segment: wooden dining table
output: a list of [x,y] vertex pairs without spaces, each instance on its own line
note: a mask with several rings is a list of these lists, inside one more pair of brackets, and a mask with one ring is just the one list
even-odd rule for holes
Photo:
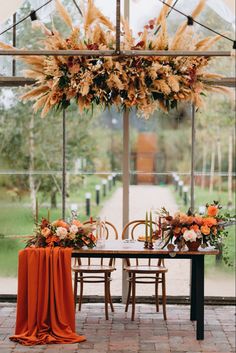
[[171,260],[191,259],[190,308],[190,321],[196,321],[196,340],[204,340],[204,256],[215,255],[219,254],[219,250],[211,248],[201,248],[197,251],[180,251],[177,249],[174,251],[170,251],[166,249],[145,249],[143,242],[136,241],[134,242],[127,242],[119,240],[106,240],[103,247],[95,247],[91,249],[85,248],[78,250],[72,250],[72,257],[105,258],[140,258],[145,259],[154,258],[173,259]]

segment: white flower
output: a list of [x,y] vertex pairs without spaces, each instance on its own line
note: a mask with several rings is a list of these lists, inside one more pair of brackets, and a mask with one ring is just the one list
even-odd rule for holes
[[185,240],[186,241],[195,242],[198,236],[198,235],[194,230],[186,230],[183,235],[183,237]]
[[56,231],[57,236],[61,239],[65,239],[67,235],[67,229],[63,227],[58,227]]
[[78,227],[77,226],[73,224],[74,225],[71,225],[69,230],[70,230],[71,233],[76,234],[78,231]]

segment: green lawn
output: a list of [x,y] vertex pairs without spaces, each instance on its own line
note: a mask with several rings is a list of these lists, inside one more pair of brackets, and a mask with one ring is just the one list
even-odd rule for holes
[[[215,257],[211,256],[205,257],[206,270],[209,271],[212,269],[212,272],[216,270],[220,272],[225,272],[234,273],[235,253],[235,225],[227,228],[228,232],[228,236],[225,240],[225,244],[226,248],[225,250],[228,254],[230,262],[234,266],[229,267],[223,262],[217,263]],[[219,194],[218,191],[209,192],[207,189],[203,190],[199,187],[195,187],[195,208],[197,211],[199,206],[204,206],[207,202],[210,203],[214,200],[218,200],[221,204],[223,206],[223,210],[227,211],[227,192],[223,191]],[[187,211],[189,206],[184,206],[183,198],[180,198],[179,193],[175,191],[175,187],[171,186],[171,190],[175,198],[180,210]],[[233,216],[235,213],[235,208],[229,211]]]
[[[12,201],[4,188],[0,188],[0,276],[15,276],[17,267],[17,251],[25,246],[24,239],[19,239],[9,238],[10,236],[23,235],[31,235],[34,230],[34,221],[31,213],[29,195],[24,196],[20,202],[16,201]],[[95,185],[100,184],[101,186],[101,178],[94,176],[87,176],[84,183],[77,188],[71,186],[70,191],[70,195],[67,201],[68,208],[66,212],[66,217],[70,217],[70,210],[69,208],[72,203],[78,204],[79,215],[78,217],[82,222],[88,218],[85,213],[85,192],[91,192],[91,214],[94,218],[98,214],[105,200],[111,196],[119,184],[118,181],[116,187],[113,186],[111,191],[107,191],[107,196],[103,198],[102,191],[102,186],[100,192],[100,205],[96,207],[95,198]],[[48,215],[48,207],[43,207],[42,204],[46,202],[48,203],[48,200],[44,200],[42,195],[38,195],[39,201],[39,219]],[[50,219],[53,220],[61,217],[61,205],[58,199],[58,208],[56,209],[50,210]]]

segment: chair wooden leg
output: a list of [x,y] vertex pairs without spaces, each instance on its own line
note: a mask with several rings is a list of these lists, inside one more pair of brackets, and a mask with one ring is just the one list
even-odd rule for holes
[[82,302],[83,298],[83,284],[84,286],[83,279],[83,273],[80,273],[80,292],[79,301],[79,305],[78,310],[81,311]]
[[109,283],[109,278],[107,273],[105,273],[104,289],[105,295],[105,316],[106,320],[109,320],[108,314],[108,310],[109,294],[109,287],[108,289]]
[[128,284],[129,282],[128,293],[126,302],[125,311],[126,312],[128,312],[128,308],[130,300],[131,292],[131,282],[130,280],[129,280]]
[[74,272],[74,305],[76,309],[77,294],[78,277],[78,272]]
[[155,285],[155,297],[156,307],[156,311],[159,312],[159,300],[158,289],[159,281],[158,283],[159,279],[159,274],[156,274]]
[[136,291],[136,282],[135,284],[136,280],[135,273],[133,273],[131,278],[133,279],[131,279],[132,285],[132,311],[131,320],[134,321],[135,315],[135,307]]
[[108,294],[110,306],[112,312],[114,312],[114,307],[112,302],[111,291],[110,289],[111,285],[110,287],[111,281],[110,280],[110,276],[109,274],[109,279],[108,284],[109,282],[108,287]]
[[162,276],[162,298],[163,314],[164,320],[167,320],[166,309],[166,286],[165,273],[163,273]]

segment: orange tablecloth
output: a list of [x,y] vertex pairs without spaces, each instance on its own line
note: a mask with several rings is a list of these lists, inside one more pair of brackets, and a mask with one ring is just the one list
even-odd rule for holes
[[30,345],[56,343],[56,344],[83,342],[86,338],[75,333],[75,316],[71,276],[71,249],[67,248],[27,248],[19,252],[18,275],[18,286],[17,311],[15,335],[9,338],[12,340],[28,346]]

